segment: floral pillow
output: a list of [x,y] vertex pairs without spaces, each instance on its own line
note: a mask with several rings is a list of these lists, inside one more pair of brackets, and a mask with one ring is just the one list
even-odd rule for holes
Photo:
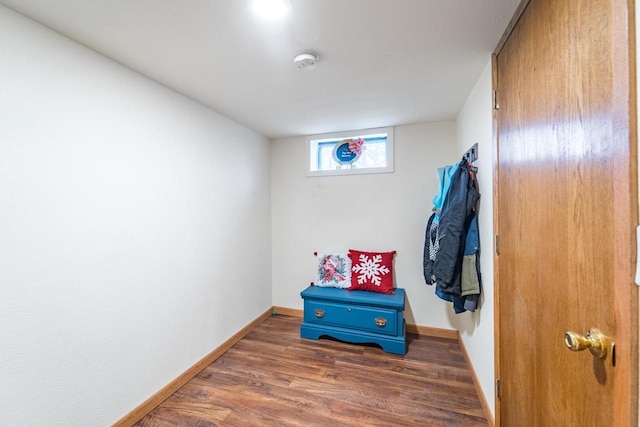
[[318,253],[318,266],[317,279],[314,285],[316,286],[325,287],[348,288],[351,284],[351,261],[346,252],[334,252],[332,253]]
[[367,252],[350,249],[349,254],[352,263],[351,272],[351,285],[347,290],[359,290],[375,292],[386,294],[394,294],[393,285],[393,261],[396,251],[386,252]]

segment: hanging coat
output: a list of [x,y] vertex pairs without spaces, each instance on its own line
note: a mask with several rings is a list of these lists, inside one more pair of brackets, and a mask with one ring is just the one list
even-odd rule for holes
[[[439,168],[440,192],[434,199],[434,206],[437,201],[442,202],[441,209],[436,205],[427,225],[423,263],[425,280],[428,285],[436,285],[436,294],[442,299],[452,302],[456,313],[476,309],[480,292],[480,282],[478,253],[479,249],[479,237],[475,210],[479,196],[476,181],[472,176],[468,162],[464,158],[455,168],[452,174],[441,173]],[[441,194],[447,184],[445,195]]]
[[439,248],[437,256],[433,264],[432,282],[437,284],[442,292],[462,296],[460,277],[467,231],[480,195],[470,174],[470,170],[467,161],[463,159],[452,179],[451,184],[443,205],[438,226]]
[[439,244],[438,231],[439,216],[441,212],[454,175],[455,175],[458,169],[458,164],[438,168],[437,175],[439,179],[439,186],[437,194],[433,197],[433,213],[430,217],[427,224],[425,239],[425,244],[423,256],[423,270],[426,283],[432,285],[432,279],[433,263],[435,259]]

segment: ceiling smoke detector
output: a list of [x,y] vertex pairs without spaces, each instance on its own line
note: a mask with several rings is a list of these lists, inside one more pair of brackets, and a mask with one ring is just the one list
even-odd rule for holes
[[306,70],[314,69],[317,65],[318,57],[316,54],[309,52],[305,52],[295,56],[293,62],[299,69]]

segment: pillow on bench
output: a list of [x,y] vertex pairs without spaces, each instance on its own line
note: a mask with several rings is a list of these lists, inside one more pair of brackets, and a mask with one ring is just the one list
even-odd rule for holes
[[352,265],[351,260],[346,252],[333,252],[329,253],[318,253],[318,262],[317,279],[314,286],[325,287],[348,288],[351,284],[351,269]]
[[351,286],[346,289],[351,290],[360,290],[388,294],[394,294],[393,285],[393,261],[396,251],[386,252],[368,252],[350,249],[348,255],[351,260]]

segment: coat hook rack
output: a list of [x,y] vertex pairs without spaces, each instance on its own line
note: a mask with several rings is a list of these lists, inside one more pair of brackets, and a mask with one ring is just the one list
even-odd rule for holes
[[472,163],[476,161],[478,157],[478,143],[475,143],[463,156],[467,161],[468,163]]

